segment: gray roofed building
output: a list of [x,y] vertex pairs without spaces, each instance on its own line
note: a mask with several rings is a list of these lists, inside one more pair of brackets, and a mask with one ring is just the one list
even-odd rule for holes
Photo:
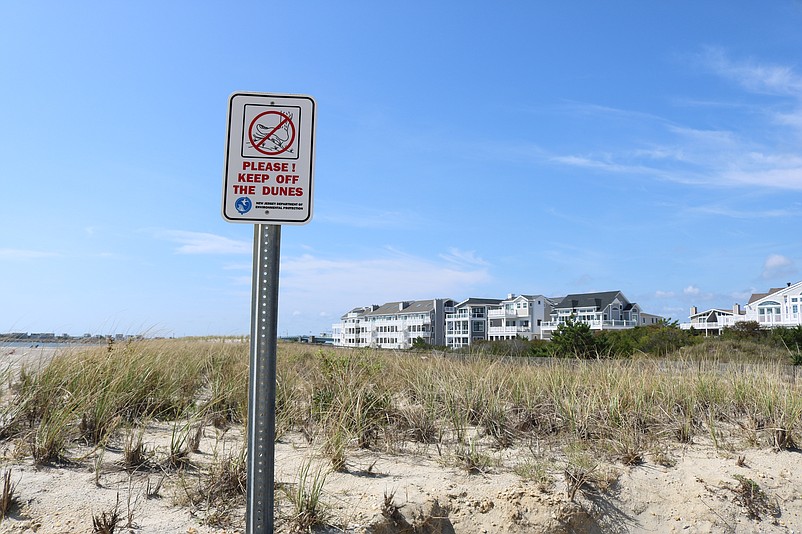
[[445,345],[445,314],[453,308],[455,302],[451,299],[427,299],[412,301],[398,301],[354,309],[342,317],[342,322],[332,325],[334,344],[338,346],[387,348],[392,349],[410,349],[417,338],[429,345]]
[[594,330],[626,329],[641,325],[646,318],[651,322],[658,322],[663,318],[649,314],[642,314],[640,306],[629,301],[620,290],[574,294],[570,294],[561,299],[551,312],[550,321],[543,324],[541,331],[544,339],[550,339],[554,331],[569,320],[573,320],[587,324]]

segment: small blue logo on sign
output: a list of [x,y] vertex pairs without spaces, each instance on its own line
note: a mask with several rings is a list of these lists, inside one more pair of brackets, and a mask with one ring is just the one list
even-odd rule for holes
[[235,208],[240,214],[244,214],[251,210],[252,206],[251,200],[247,197],[239,197],[235,202]]

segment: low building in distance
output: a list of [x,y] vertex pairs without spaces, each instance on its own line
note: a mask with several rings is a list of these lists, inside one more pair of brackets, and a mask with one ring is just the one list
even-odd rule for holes
[[341,322],[332,325],[334,345],[349,347],[372,347],[394,349],[404,349],[411,348],[415,340],[420,338],[422,342],[431,345],[445,345],[444,327],[446,314],[453,310],[455,303],[452,299],[442,298],[425,300],[392,302],[353,309],[341,317]]
[[332,325],[334,345],[348,347],[370,347],[394,349],[410,349],[417,338],[428,345],[445,346],[454,349],[470,346],[478,342],[517,339],[550,339],[552,333],[569,318],[586,323],[594,330],[631,328],[659,323],[664,318],[643,312],[637,304],[629,302],[619,290],[597,293],[573,294],[563,298],[551,298],[540,295],[521,295],[509,294],[503,299],[470,297],[458,303],[451,299],[432,299],[417,301],[401,301],[355,308],[343,315],[340,322]]
[[785,327],[794,327],[802,325],[802,281],[793,284],[789,282],[786,287],[772,288],[766,293],[753,293],[748,302],[743,308],[737,302],[732,309],[712,308],[700,312],[696,306],[690,307],[690,322],[681,324],[681,328],[702,331],[707,335],[719,335],[724,328],[732,327],[741,322],[751,321],[757,323],[761,328],[768,329],[780,326]]

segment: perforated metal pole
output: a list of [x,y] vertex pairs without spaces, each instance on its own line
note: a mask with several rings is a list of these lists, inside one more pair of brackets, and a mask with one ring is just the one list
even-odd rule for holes
[[281,226],[257,224],[254,228],[253,274],[249,382],[248,439],[247,472],[246,533],[251,534],[272,534],[274,530],[274,460],[277,325],[280,243]]

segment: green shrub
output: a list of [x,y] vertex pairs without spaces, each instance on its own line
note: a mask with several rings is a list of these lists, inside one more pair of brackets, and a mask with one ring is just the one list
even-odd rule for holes
[[564,323],[559,325],[555,332],[552,335],[551,344],[551,348],[554,355],[562,357],[566,357],[589,358],[596,357],[604,353],[604,338],[594,336],[589,325],[571,318]]

